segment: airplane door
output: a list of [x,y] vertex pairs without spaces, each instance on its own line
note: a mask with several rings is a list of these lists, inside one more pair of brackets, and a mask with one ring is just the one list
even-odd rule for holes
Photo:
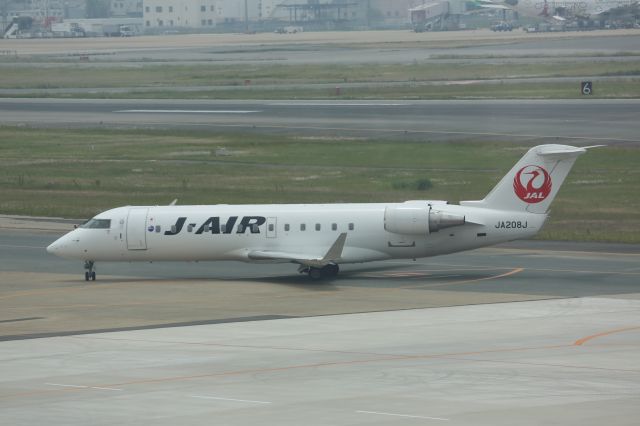
[[146,239],[146,223],[148,208],[131,208],[128,213],[126,230],[127,238],[127,248],[130,250],[147,250]]
[[275,217],[268,217],[266,223],[266,237],[269,238],[276,238],[277,234],[277,218]]

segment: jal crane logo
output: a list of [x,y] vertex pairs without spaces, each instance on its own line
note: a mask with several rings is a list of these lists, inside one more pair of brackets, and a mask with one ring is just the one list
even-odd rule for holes
[[516,173],[513,184],[515,194],[523,201],[529,203],[538,203],[547,198],[551,191],[552,185],[551,178],[548,172],[542,167],[533,165],[529,165],[522,168]]

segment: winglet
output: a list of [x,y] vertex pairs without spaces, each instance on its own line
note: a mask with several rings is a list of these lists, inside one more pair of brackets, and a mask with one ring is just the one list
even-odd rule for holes
[[331,262],[337,260],[342,256],[342,252],[346,241],[347,233],[341,233],[328,251],[320,262],[325,263]]
[[169,205],[170,206],[175,206],[178,201],[178,199],[174,199]]

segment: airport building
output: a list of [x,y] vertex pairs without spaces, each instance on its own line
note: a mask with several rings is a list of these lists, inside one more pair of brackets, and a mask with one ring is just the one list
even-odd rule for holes
[[[221,25],[231,25],[239,23],[272,23],[277,22],[308,26],[310,28],[332,28],[332,24],[346,28],[355,27],[361,28],[369,26],[401,26],[410,24],[409,9],[425,4],[428,0],[255,0],[161,0],[144,0],[143,5],[144,27],[148,29],[175,27],[202,29],[212,28]],[[127,3],[123,0],[113,0],[112,11],[114,10],[113,4]]]
[[143,0],[112,0],[110,6],[110,13],[111,17],[143,17]]
[[[433,7],[445,10],[447,14],[456,13],[450,8],[439,7],[458,0],[109,0],[104,9],[89,8],[85,0],[0,0],[3,33],[13,23],[14,32],[24,34],[51,33],[53,23],[71,24],[85,18],[114,19],[140,19],[140,32],[168,32],[179,31],[196,32],[219,31],[276,31],[289,27],[304,30],[402,28],[413,24],[415,15],[438,12]],[[85,35],[100,35],[106,31],[96,31],[92,28],[84,28]],[[12,22],[20,16],[19,23]]]
[[248,0],[244,1],[234,0],[145,0],[143,4],[143,20],[145,29],[180,27],[185,28],[198,28],[202,29],[213,28],[217,25],[223,23],[245,22],[247,20],[252,22],[259,21],[262,17],[262,0]]

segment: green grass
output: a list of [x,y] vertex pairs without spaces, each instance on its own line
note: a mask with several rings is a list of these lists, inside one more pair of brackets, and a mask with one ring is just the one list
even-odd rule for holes
[[[443,199],[454,201],[482,198],[512,166],[529,146],[510,143],[490,143],[467,140],[445,143],[426,140],[321,138],[246,134],[214,134],[184,131],[114,130],[95,129],[65,130],[0,127],[0,213],[86,218],[113,206],[165,204],[178,197],[180,204],[403,201],[409,199]],[[580,158],[553,206],[551,218],[541,237],[552,239],[640,242],[640,198],[636,195],[640,182],[640,148],[617,146],[594,150]]]
[[0,88],[6,89],[91,88],[122,88],[170,86],[243,85],[245,80],[251,80],[253,86],[266,84],[368,82],[454,80],[544,77],[640,75],[640,60],[624,61],[610,61],[582,62],[559,62],[547,61],[536,64],[502,62],[490,63],[412,63],[408,64],[304,65],[280,65],[264,64],[224,65],[220,64],[200,65],[141,64],[122,66],[105,65],[100,67],[74,66],[54,66],[38,67],[31,65],[11,67],[11,72],[3,73]]

